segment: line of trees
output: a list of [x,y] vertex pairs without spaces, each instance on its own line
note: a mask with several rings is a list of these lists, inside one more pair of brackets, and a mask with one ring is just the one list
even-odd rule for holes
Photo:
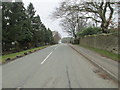
[[43,23],[42,23],[39,15],[36,15],[36,12],[32,3],[29,4],[26,10],[25,6],[24,8],[24,3],[22,2],[3,2],[2,5],[2,43],[3,53],[7,51],[15,51],[15,52],[28,49],[31,48],[40,46],[45,45],[52,44],[53,42],[53,38],[51,30],[49,28],[47,29]]

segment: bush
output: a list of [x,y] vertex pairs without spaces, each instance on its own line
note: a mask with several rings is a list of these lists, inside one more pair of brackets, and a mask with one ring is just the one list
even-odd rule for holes
[[100,34],[102,33],[102,29],[98,27],[89,27],[84,29],[80,32],[78,32],[78,36],[82,37],[87,35]]

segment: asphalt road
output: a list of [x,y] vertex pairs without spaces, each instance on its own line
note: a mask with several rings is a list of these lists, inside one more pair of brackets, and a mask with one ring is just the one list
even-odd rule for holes
[[103,77],[107,77],[105,73],[100,70],[82,56],[79,54],[66,44],[60,44],[52,46],[36,52],[8,63],[2,66],[2,84],[3,88],[117,88],[118,86],[112,79],[108,78],[104,79]]

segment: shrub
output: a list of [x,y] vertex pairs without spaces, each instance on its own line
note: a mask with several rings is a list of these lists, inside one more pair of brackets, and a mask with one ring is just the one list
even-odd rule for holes
[[82,37],[88,35],[99,34],[103,33],[102,32],[101,28],[97,27],[89,27],[84,29],[80,32],[78,32],[78,36]]

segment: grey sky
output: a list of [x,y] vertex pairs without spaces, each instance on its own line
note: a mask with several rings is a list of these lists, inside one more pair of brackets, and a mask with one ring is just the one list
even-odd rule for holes
[[68,35],[65,31],[64,33],[62,29],[59,25],[59,21],[57,20],[52,20],[50,16],[53,11],[54,13],[55,8],[59,6],[59,5],[62,0],[28,0],[30,1],[26,0],[22,0],[24,3],[26,8],[30,2],[32,2],[35,8],[36,12],[36,14],[39,14],[41,18],[42,21],[46,27],[51,29],[53,31],[58,31],[61,35],[62,37],[66,37]]

